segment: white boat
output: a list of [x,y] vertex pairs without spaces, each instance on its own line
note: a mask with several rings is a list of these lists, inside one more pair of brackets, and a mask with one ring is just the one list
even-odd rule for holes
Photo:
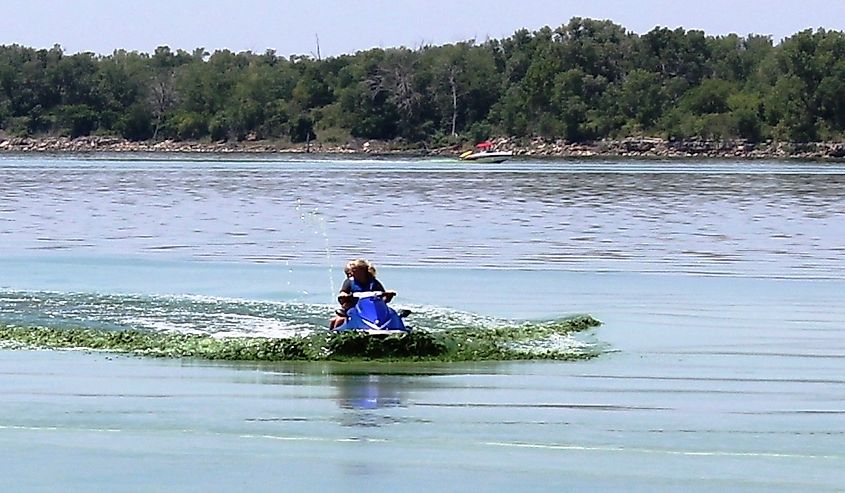
[[466,151],[460,155],[460,159],[466,161],[470,161],[484,163],[501,163],[512,157],[513,153],[508,151]]
[[493,145],[489,140],[480,143],[475,146],[477,150],[472,150],[466,151],[459,156],[461,160],[485,163],[500,163],[512,157],[513,153],[508,151],[496,151],[492,149]]

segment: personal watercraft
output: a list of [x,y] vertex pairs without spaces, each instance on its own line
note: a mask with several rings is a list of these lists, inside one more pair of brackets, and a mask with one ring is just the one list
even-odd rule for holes
[[347,318],[345,322],[334,330],[339,331],[363,331],[373,335],[385,335],[410,332],[410,327],[406,326],[403,319],[410,314],[410,310],[403,310],[397,311],[389,307],[382,297],[384,293],[379,291],[354,292],[353,295],[358,301],[355,305],[347,310]]

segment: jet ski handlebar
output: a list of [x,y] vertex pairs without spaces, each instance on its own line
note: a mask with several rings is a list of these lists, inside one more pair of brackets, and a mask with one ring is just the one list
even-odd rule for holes
[[356,298],[364,298],[375,297],[383,295],[385,293],[382,291],[359,291],[361,292],[356,292],[352,293],[352,296]]
[[382,296],[387,295],[391,297],[397,294],[395,291],[387,290],[385,291],[367,291],[355,292],[350,295],[356,298],[365,298]]
[[397,293],[391,290],[384,291],[367,291],[355,292],[350,294],[346,293],[341,293],[338,297],[338,299],[348,298],[352,297],[358,299],[374,297],[380,297],[384,296],[390,299],[394,297]]

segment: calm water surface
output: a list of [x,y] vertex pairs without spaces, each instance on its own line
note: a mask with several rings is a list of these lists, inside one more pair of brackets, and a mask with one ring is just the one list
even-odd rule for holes
[[213,491],[396,490],[569,491],[609,490],[760,491],[845,491],[845,304],[842,300],[845,247],[845,168],[842,164],[755,162],[517,162],[486,166],[430,161],[138,156],[134,159],[98,157],[1,156],[0,173],[0,321],[271,335],[320,326],[340,279],[338,266],[349,256],[368,256],[381,266],[381,277],[421,314],[480,320],[553,318],[587,311],[606,324],[579,339],[606,351],[599,359],[576,363],[496,363],[469,365],[223,365],[194,361],[159,361],[100,354],[0,350],[0,442],[9,453],[0,466],[0,489],[11,491]]

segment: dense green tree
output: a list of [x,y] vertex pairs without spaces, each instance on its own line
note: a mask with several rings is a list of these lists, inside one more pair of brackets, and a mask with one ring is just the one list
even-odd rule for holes
[[638,129],[647,129],[651,128],[663,112],[664,96],[662,91],[660,75],[640,69],[633,69],[621,83],[618,98],[619,109],[628,119],[635,123]]
[[16,45],[0,46],[0,132],[13,135],[117,135],[130,139],[283,139],[294,141],[364,139],[402,139],[407,145],[439,145],[496,136],[560,138],[577,141],[635,135],[661,135],[677,138],[743,138],[755,141],[770,138],[797,141],[843,138],[845,129],[845,35],[841,31],[803,30],[775,45],[769,36],[747,35],[708,36],[699,31],[658,27],[640,36],[610,21],[574,18],[562,26],[518,31],[503,39],[425,47],[376,49],[319,60],[309,56],[281,57],[271,50],[262,53],[195,50],[190,52],[162,46],[150,54],[119,50],[103,57],[89,53],[65,54],[61,47],[35,49]]

